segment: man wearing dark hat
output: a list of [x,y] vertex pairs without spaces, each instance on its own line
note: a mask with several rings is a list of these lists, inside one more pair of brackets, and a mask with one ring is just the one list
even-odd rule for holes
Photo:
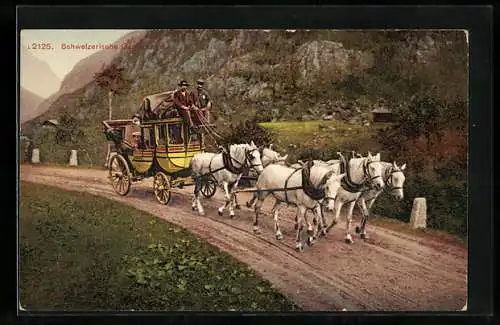
[[194,127],[193,121],[191,117],[191,112],[190,112],[192,104],[191,97],[187,89],[189,85],[184,79],[178,85],[180,88],[176,90],[173,96],[174,105],[177,110],[182,117],[183,116],[190,129]]
[[191,93],[191,101],[194,107],[198,109],[197,114],[201,114],[200,120],[206,123],[210,123],[210,111],[212,103],[211,102],[211,98],[207,91],[203,88],[204,86],[204,80],[198,78],[197,83],[197,90]]

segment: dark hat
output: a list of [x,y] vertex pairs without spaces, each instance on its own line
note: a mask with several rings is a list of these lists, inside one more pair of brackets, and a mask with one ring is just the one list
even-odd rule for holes
[[188,86],[190,85],[186,82],[188,81],[182,80],[181,80],[178,85],[181,86]]
[[197,84],[202,85],[204,84],[204,80],[202,79],[198,79],[196,82]]

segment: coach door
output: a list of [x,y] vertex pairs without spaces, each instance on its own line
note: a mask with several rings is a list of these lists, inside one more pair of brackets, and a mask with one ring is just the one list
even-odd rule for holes
[[150,125],[145,126],[141,126],[141,137],[140,142],[138,148],[134,152],[134,158],[133,160],[135,169],[140,173],[146,173],[151,166],[153,161],[154,145],[154,128]]

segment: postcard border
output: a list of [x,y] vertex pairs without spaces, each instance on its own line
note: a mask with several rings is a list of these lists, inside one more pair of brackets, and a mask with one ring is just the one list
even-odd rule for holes
[[[17,6],[18,43],[20,29],[72,29],[76,28],[95,29],[122,29],[219,28],[340,29],[462,29],[469,30],[470,62],[469,89],[470,93],[469,124],[469,215],[474,215],[474,221],[469,223],[469,251],[468,312],[450,315],[469,315],[492,314],[492,275],[492,242],[493,238],[492,209],[492,58],[492,6],[324,6],[320,7],[304,6],[237,6],[233,7],[215,6],[70,6]],[[394,315],[399,313],[382,313],[360,312],[339,315]],[[313,313],[323,320],[333,317],[323,313]],[[408,315],[425,315],[422,313],[404,313]],[[163,313],[175,317],[180,313]],[[19,177],[19,165],[16,174],[16,182]],[[424,313],[429,316],[444,313]],[[481,322],[481,318],[475,318],[474,323]],[[206,319],[207,315],[218,315],[210,313],[202,315]],[[18,136],[19,124],[15,132]]]

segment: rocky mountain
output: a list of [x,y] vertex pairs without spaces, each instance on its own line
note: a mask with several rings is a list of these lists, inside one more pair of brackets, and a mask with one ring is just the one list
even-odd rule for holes
[[20,49],[20,85],[38,96],[45,98],[58,91],[61,81],[46,62],[36,57],[26,48],[23,45]]
[[[120,54],[120,50],[112,49],[103,49],[79,61],[69,73],[64,78],[57,92],[53,93],[52,95],[41,102],[33,117],[45,113],[51,106],[61,95],[73,92],[83,87],[92,81],[94,74],[104,67],[108,65],[116,56]],[[139,30],[127,34],[113,43],[120,47],[126,45],[130,47],[134,46],[147,32],[143,30]]]
[[[335,109],[346,118],[359,112],[348,113],[347,107],[335,107],[335,99],[329,86],[347,76],[370,69],[374,63],[373,54],[368,50],[359,50],[352,46],[348,48],[338,41],[334,32],[314,31],[298,31],[294,32],[249,30],[151,30],[133,46],[120,52],[112,61],[123,67],[127,78],[133,83],[127,94],[116,99],[114,110],[116,117],[128,117],[135,112],[143,96],[168,89],[174,89],[180,79],[187,79],[192,83],[199,77],[206,79],[207,88],[213,96],[218,117],[224,119],[237,115],[243,118],[259,113],[270,119],[302,119],[302,115],[318,115],[333,114]],[[83,88],[59,97],[44,117],[56,115],[65,107],[77,118],[86,122],[106,117],[106,92],[89,81]]]
[[24,87],[20,87],[20,99],[19,97],[20,104],[20,122],[22,123],[28,120],[33,117],[33,113],[35,112],[38,105],[43,99],[43,98],[24,88]]
[[[463,33],[377,31],[369,32],[322,30],[273,31],[252,30],[152,30],[148,31],[133,45],[118,52],[110,61],[123,69],[124,77],[130,81],[127,91],[113,98],[113,118],[130,118],[137,110],[144,96],[175,88],[180,79],[186,79],[193,85],[197,78],[206,79],[206,87],[213,98],[214,122],[222,126],[256,116],[262,121],[283,120],[333,119],[352,123],[365,123],[371,110],[382,102],[394,106],[403,105],[408,98],[418,92],[427,91],[430,86],[443,88],[445,93],[454,94],[452,83],[454,68],[452,60],[462,60],[463,55],[457,59],[447,53],[458,53],[465,41]],[[76,82],[80,79],[68,76],[65,81],[73,84],[60,89],[76,90],[65,93],[54,99],[42,115],[30,122],[31,127],[42,121],[68,114],[77,119],[80,126],[103,141],[100,121],[106,119],[108,114],[108,93],[87,77],[81,83],[86,83],[79,88]]]

